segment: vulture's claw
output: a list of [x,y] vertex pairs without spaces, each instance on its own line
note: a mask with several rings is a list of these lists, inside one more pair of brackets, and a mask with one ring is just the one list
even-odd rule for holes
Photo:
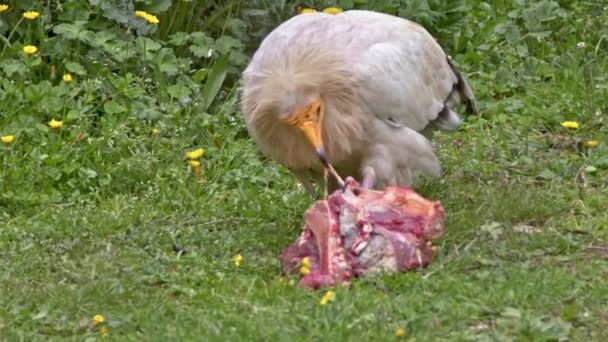
[[[344,181],[342,186],[340,187],[342,191],[343,192],[352,187],[355,188],[359,187],[357,182],[353,177],[349,176],[344,180]],[[354,190],[356,189],[352,189],[350,190]]]

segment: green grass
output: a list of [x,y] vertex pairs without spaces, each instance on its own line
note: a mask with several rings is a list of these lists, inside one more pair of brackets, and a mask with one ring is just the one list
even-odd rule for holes
[[[17,134],[13,144],[0,146],[0,340],[80,340],[100,338],[99,327],[92,327],[92,316],[102,313],[111,340],[539,340],[603,341],[608,339],[608,216],[607,81],[606,31],[593,26],[608,19],[605,11],[586,22],[591,3],[581,2],[552,19],[541,20],[551,32],[547,39],[501,38],[502,29],[494,29],[513,8],[503,4],[490,11],[474,0],[462,27],[463,36],[485,35],[484,47],[470,46],[456,55],[479,98],[480,116],[468,116],[460,132],[436,135],[436,146],[445,171],[439,180],[420,179],[415,188],[428,198],[441,200],[447,212],[447,230],[433,263],[425,270],[355,280],[350,288],[335,288],[335,301],[320,306],[323,291],[309,292],[294,286],[295,278],[280,283],[279,255],[300,233],[303,212],[313,202],[283,167],[260,158],[243,125],[235,89],[229,82],[207,113],[189,80],[194,72],[175,78],[192,89],[193,101],[182,106],[168,90],[149,85],[170,82],[163,76],[146,69],[137,74],[137,56],[127,64],[135,76],[123,74],[119,63],[114,82],[125,81],[131,90],[140,86],[154,101],[160,117],[139,117],[136,108],[102,111],[106,94],[117,95],[122,87],[111,88],[102,76],[112,74],[81,61],[88,71],[71,84],[44,84],[44,62],[30,79],[0,86],[0,135]],[[184,152],[203,146],[205,181],[196,181],[185,159]],[[45,127],[51,112],[44,104],[59,107],[66,124],[60,132]],[[574,132],[559,126],[562,120],[577,120],[582,127]],[[15,60],[26,60],[17,47],[5,50]],[[513,24],[526,33],[522,18],[512,13]],[[596,148],[585,147],[586,140],[599,140]],[[394,337],[397,328],[405,328],[405,337]],[[241,253],[242,265],[236,268],[233,258]],[[175,253],[173,245],[186,249],[186,253]],[[578,41],[588,42],[585,49],[575,47]],[[520,55],[525,44],[529,55]]]

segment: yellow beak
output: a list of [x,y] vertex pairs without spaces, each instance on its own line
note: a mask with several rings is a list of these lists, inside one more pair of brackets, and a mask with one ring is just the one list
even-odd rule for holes
[[329,162],[325,153],[322,138],[322,127],[324,115],[324,109],[320,100],[316,100],[293,115],[286,119],[286,123],[297,128],[302,134],[311,146],[314,148],[319,159],[327,170],[335,177],[339,185],[343,186],[344,182]]
[[297,128],[301,132],[308,142],[315,150],[318,154],[320,152],[324,153],[322,137],[322,131],[323,117],[324,113],[322,109],[321,103],[317,100],[310,105],[302,109],[287,120],[287,123]]

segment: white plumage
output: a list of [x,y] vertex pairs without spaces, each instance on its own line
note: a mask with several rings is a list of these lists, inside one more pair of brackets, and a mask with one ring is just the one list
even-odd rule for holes
[[267,36],[253,57],[242,78],[242,107],[250,134],[264,154],[286,166],[312,191],[310,180],[321,180],[324,158],[343,176],[365,177],[364,185],[382,187],[391,184],[410,186],[417,172],[433,176],[440,175],[440,166],[428,137],[432,127],[451,131],[459,127],[460,119],[453,109],[463,99],[470,110],[475,111],[474,97],[469,87],[432,36],[421,26],[405,19],[368,11],[349,11],[336,15],[320,13],[298,15],[285,22]]

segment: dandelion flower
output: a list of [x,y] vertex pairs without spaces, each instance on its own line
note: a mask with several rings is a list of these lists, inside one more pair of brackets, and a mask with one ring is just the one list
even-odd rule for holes
[[62,120],[58,120],[52,119],[52,120],[48,122],[48,126],[53,129],[61,129],[63,126],[63,122]]
[[200,161],[196,160],[188,160],[189,165],[194,168],[197,168],[201,166],[201,165]]
[[97,326],[105,322],[105,320],[104,316],[100,314],[96,314],[93,318],[93,325],[96,326]]
[[186,157],[191,160],[196,159],[198,159],[202,157],[204,153],[204,151],[202,148],[198,148],[198,149],[191,151],[190,151],[186,153]]
[[305,8],[300,11],[300,14],[304,14],[317,13],[317,10],[315,9],[309,8]]
[[63,81],[66,83],[70,83],[73,79],[71,74],[67,73],[63,75]]
[[23,18],[31,20],[34,20],[40,16],[40,13],[36,11],[27,11],[22,14]]
[[310,265],[310,258],[308,257],[304,257],[301,261],[301,265],[306,267],[310,267],[311,263]]
[[35,54],[38,50],[36,46],[31,45],[27,45],[23,47],[23,52],[29,55]]
[[593,148],[593,147],[597,147],[599,144],[599,142],[595,140],[590,140],[585,142],[585,146]]
[[0,13],[7,11],[9,8],[9,6],[5,4],[0,4]]
[[308,257],[304,257],[301,262],[300,270],[300,274],[302,275],[306,275],[310,273],[310,258]]
[[135,15],[138,17],[145,19],[148,23],[156,25],[159,23],[159,19],[154,15],[151,14],[144,11],[135,11]]
[[395,334],[393,334],[397,337],[401,337],[405,335],[405,329],[403,328],[398,328],[395,332]]
[[579,128],[579,123],[575,121],[563,121],[565,122],[561,122],[561,126],[568,129],[573,129],[575,130]]
[[343,12],[343,10],[339,8],[335,7],[328,7],[323,10],[324,13],[335,15]]
[[152,135],[156,135],[160,134],[160,129],[157,128],[153,128],[152,131]]
[[320,302],[321,305],[325,305],[334,300],[335,296],[335,294],[332,290],[328,290],[321,299]]
[[237,268],[238,267],[242,264],[241,263],[243,258],[241,254],[237,254],[234,258],[234,262]]
[[280,281],[278,282],[282,285],[285,285],[286,282],[286,278],[282,276],[281,276],[278,281]]
[[7,135],[5,136],[1,136],[0,138],[3,143],[7,145],[13,143],[15,138],[14,135]]
[[159,19],[154,15],[151,15],[151,14],[145,19],[150,23],[156,25],[159,23]]
[[103,338],[107,337],[109,334],[109,330],[106,326],[102,326],[100,329],[100,333]]

